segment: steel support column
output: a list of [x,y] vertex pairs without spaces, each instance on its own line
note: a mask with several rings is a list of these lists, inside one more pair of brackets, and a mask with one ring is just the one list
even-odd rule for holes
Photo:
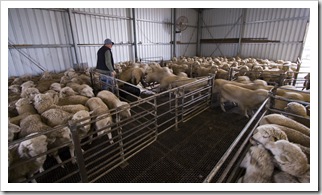
[[176,8],[173,8],[173,27],[174,25],[173,32],[173,57],[176,57]]
[[78,68],[78,67],[80,63],[79,59],[80,59],[79,55],[78,48],[76,41],[76,36],[74,22],[73,22],[71,17],[72,13],[71,9],[69,7],[68,9],[68,13],[70,25],[72,37],[73,44],[76,60],[76,67],[73,68]]
[[132,8],[132,12],[133,26],[134,42],[134,52],[135,62],[139,61],[138,60],[138,56],[137,51],[138,51],[137,40],[137,34],[136,23],[136,19],[135,8]]
[[237,56],[240,56],[242,44],[241,45],[241,41],[243,37],[245,27],[246,17],[247,8],[243,8],[242,11],[242,19],[240,29],[240,33],[238,45]]
[[202,16],[202,9],[198,9],[198,16],[197,31],[197,49],[196,47],[197,56],[200,56],[201,52],[201,49],[200,40],[202,36],[202,30],[201,26]]

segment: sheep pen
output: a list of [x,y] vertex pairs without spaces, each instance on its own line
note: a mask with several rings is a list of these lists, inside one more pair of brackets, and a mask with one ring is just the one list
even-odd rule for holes
[[[151,87],[138,87],[136,81],[132,83],[115,80],[126,84],[122,86],[115,86],[117,90],[115,94],[119,100],[128,104],[131,112],[125,117],[121,117],[121,110],[116,106],[108,105],[100,95],[100,83],[96,74],[86,77],[95,82],[89,83],[81,82],[79,76],[84,75],[71,70],[65,74],[63,79],[53,79],[50,85],[46,84],[47,91],[43,89],[30,97],[32,103],[28,106],[33,106],[35,101],[40,102],[41,95],[51,90],[50,86],[55,86],[51,97],[58,97],[57,101],[50,99],[52,106],[44,106],[42,110],[36,108],[32,112],[37,111],[40,115],[51,109],[56,109],[68,116],[68,120],[53,124],[44,116],[40,118],[51,127],[40,132],[35,136],[56,134],[55,132],[66,131],[71,138],[55,148],[59,153],[61,161],[57,162],[51,151],[45,151],[37,156],[47,155],[42,170],[33,175],[28,175],[22,182],[32,182],[32,181],[49,183],[54,182],[139,182],[202,182],[210,172],[236,138],[249,119],[240,114],[233,111],[235,105],[226,104],[226,114],[214,106],[215,97],[213,93],[215,75],[204,76],[182,85],[171,87],[157,93],[150,91]],[[83,118],[76,120],[71,120],[72,115],[80,111],[94,111],[85,103],[93,96],[101,99],[109,109],[109,112],[90,112]],[[201,74],[206,68],[197,68],[198,63],[191,65],[191,70],[176,74],[191,75],[191,71],[197,70],[195,75]],[[14,136],[9,145],[19,144],[29,139],[25,136]],[[110,123],[95,130],[95,123],[109,117],[113,118]],[[81,94],[80,85],[88,85],[94,92],[89,95]],[[64,87],[75,87],[72,93],[60,93]],[[72,155],[69,150],[70,144],[74,145],[75,150]],[[23,159],[12,166],[17,166],[25,161]],[[18,117],[20,113],[15,113],[13,117]],[[146,75],[152,70],[146,69]],[[126,91],[127,87],[135,91]],[[209,71],[216,69],[208,67]],[[105,132],[99,135],[98,131]],[[69,84],[73,81],[77,84]],[[62,135],[57,133],[56,137]],[[142,95],[150,93],[144,97]],[[135,177],[130,176],[135,173]],[[170,171],[167,167],[171,167]],[[123,176],[119,177],[124,172]]]

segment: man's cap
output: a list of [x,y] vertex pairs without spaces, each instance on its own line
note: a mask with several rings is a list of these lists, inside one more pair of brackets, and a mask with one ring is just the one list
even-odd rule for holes
[[111,39],[105,39],[104,44],[105,45],[106,44],[110,44],[114,45],[114,42],[111,41]]

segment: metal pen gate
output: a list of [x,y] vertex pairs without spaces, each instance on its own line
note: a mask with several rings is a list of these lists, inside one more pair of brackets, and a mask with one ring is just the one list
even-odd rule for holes
[[[130,95],[137,100],[129,103],[131,111],[131,117],[127,118],[121,118],[122,109],[110,109],[109,113],[102,113],[98,115],[91,116],[75,122],[71,121],[67,124],[61,125],[54,128],[23,139],[19,139],[9,143],[9,148],[17,146],[23,141],[42,135],[47,135],[48,133],[61,130],[65,128],[69,128],[71,133],[71,140],[57,147],[48,149],[45,153],[39,154],[26,159],[20,159],[9,165],[9,173],[22,164],[34,161],[41,156],[46,155],[46,160],[43,166],[45,171],[35,173],[30,175],[25,175],[26,178],[11,182],[30,182],[34,181],[44,183],[61,183],[95,182],[102,177],[117,167],[127,166],[127,160],[156,141],[159,135],[171,129],[180,130],[180,124],[189,120],[203,111],[210,107],[211,103],[213,86],[213,76],[199,78],[188,83],[151,96],[144,99],[124,91],[116,85],[118,95],[121,91],[122,92]],[[94,131],[93,129],[84,137],[79,137],[78,131],[83,129],[87,125],[93,126],[109,117],[113,119],[112,123]],[[55,159],[50,154],[58,150],[62,162],[57,163]],[[72,157],[71,147],[75,150],[75,158]],[[120,83],[121,81],[116,78],[114,83]],[[110,132],[112,138],[107,137]],[[124,101],[127,99],[119,97]],[[93,80],[98,77],[93,76]]]

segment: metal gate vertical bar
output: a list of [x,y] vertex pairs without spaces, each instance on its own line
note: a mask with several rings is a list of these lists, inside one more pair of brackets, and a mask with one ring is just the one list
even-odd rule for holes
[[69,123],[69,127],[71,131],[72,137],[73,142],[75,150],[75,155],[77,160],[78,168],[79,166],[79,171],[82,183],[88,183],[88,179],[86,170],[85,165],[85,163],[81,147],[79,136],[77,131],[77,127],[75,123],[70,120]]

